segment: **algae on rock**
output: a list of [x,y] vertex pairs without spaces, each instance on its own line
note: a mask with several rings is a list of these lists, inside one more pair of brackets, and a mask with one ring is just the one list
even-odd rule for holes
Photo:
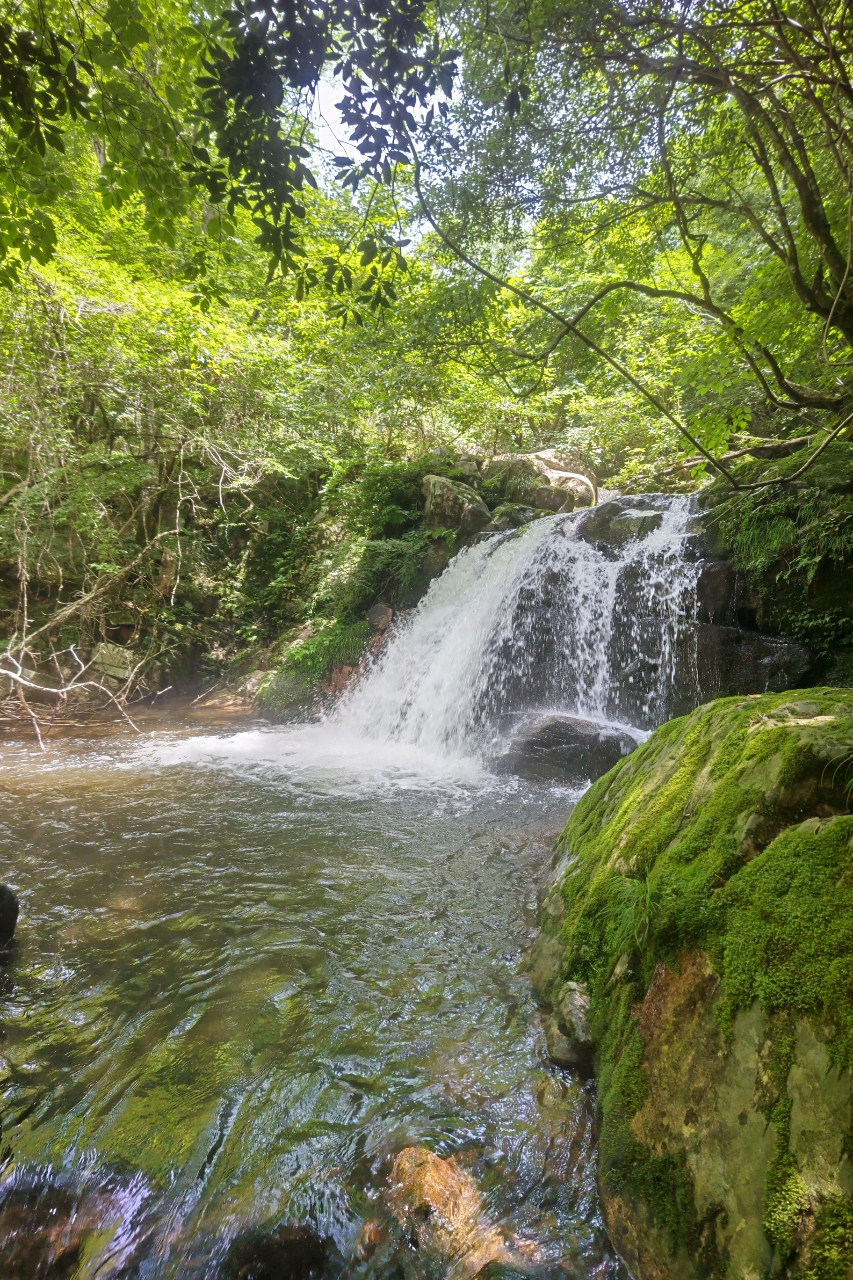
[[853,770],[853,691],[825,689],[719,700],[665,726],[594,785],[579,802],[558,844],[531,969],[540,997],[560,1015],[560,994],[567,982],[586,983],[601,1118],[600,1177],[606,1220],[616,1245],[637,1277],[757,1277],[768,1272],[817,1280],[841,1280],[853,1266],[853,1183],[850,1074],[853,1063],[853,822],[848,803]]

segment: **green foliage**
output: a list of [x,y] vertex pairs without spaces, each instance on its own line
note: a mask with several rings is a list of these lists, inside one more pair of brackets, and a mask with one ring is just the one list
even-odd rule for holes
[[433,544],[434,538],[420,529],[413,529],[401,537],[364,542],[361,555],[338,597],[338,607],[343,615],[352,615],[364,610],[381,598],[387,602],[408,603],[423,583],[422,577],[424,557]]
[[[716,507],[717,524],[736,562],[757,582],[770,570],[783,582],[800,581],[808,587],[823,566],[843,566],[853,551],[853,445],[843,440],[830,445],[800,481],[751,492],[731,494],[719,480],[705,499]],[[800,453],[770,464],[753,461],[742,463],[736,470],[737,479],[743,483],[789,477],[803,466],[805,455]]]
[[[372,539],[397,536],[417,523],[422,511],[423,502],[420,491],[421,481],[428,468],[424,463],[392,459],[367,461],[357,469],[357,478],[339,482],[338,492],[348,526],[356,533]],[[350,466],[348,472],[351,476],[355,468]],[[334,481],[329,492],[336,491]]]
[[337,663],[355,663],[362,655],[369,633],[367,621],[347,624],[339,623],[321,631],[315,636],[293,647],[288,654],[284,664],[285,668],[301,673],[310,683],[315,684]]
[[[7,636],[42,626],[62,604],[98,589],[99,600],[41,642],[42,658],[74,642],[85,658],[104,639],[129,645],[145,659],[142,679],[185,687],[194,667],[214,676],[246,648],[260,649],[306,618],[352,620],[384,593],[391,602],[417,595],[427,542],[420,532],[420,479],[429,470],[453,471],[451,459],[429,451],[476,428],[484,397],[463,374],[425,360],[408,330],[387,324],[344,330],[317,295],[299,301],[281,281],[264,284],[263,257],[252,244],[253,227],[236,221],[228,240],[228,301],[199,309],[186,276],[198,239],[193,216],[181,222],[174,247],[153,251],[145,234],[146,212],[132,201],[104,215],[94,201],[102,172],[90,148],[74,145],[63,160],[72,184],[56,211],[61,234],[58,255],[44,272],[29,268],[14,290],[0,295],[0,365],[4,378],[4,412],[0,430],[0,621]],[[320,249],[346,241],[361,225],[361,213],[346,197],[316,195],[304,231]],[[430,267],[406,273],[414,299],[428,289]]]
[[603,909],[603,915],[612,917],[612,922],[606,931],[612,939],[614,949],[622,953],[630,953],[643,949],[648,941],[653,922],[658,912],[658,902],[654,888],[647,879],[642,880],[629,877],[619,877]]

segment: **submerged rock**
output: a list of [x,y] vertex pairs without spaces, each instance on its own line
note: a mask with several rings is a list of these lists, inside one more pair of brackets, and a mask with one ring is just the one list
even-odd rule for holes
[[134,1230],[124,1230],[127,1219],[139,1213],[147,1194],[140,1178],[124,1184],[107,1176],[99,1186],[78,1171],[77,1179],[38,1168],[12,1167],[0,1189],[0,1275],[3,1280],[93,1280],[97,1277],[137,1276],[146,1233],[140,1217]]
[[636,740],[624,731],[568,715],[540,715],[526,719],[512,737],[506,750],[492,759],[492,769],[498,774],[512,774],[538,781],[561,781],[570,785],[591,781],[608,771],[618,760],[636,747]]
[[528,969],[553,1023],[552,1035],[588,1034],[597,1077],[601,1133],[599,1176],[605,1219],[612,1240],[637,1280],[739,1280],[771,1274],[791,1280],[839,1280],[853,1273],[853,1167],[851,1163],[853,1030],[853,827],[848,786],[853,770],[853,691],[811,688],[797,698],[782,694],[721,700],[665,725],[586,793],[571,815],[546,876],[541,931]]
[[396,1219],[411,1235],[418,1248],[437,1255],[449,1265],[448,1280],[470,1280],[491,1262],[517,1266],[524,1263],[515,1245],[499,1227],[488,1220],[482,1196],[473,1177],[459,1166],[454,1158],[442,1159],[424,1147],[409,1147],[401,1151],[395,1160],[391,1176],[390,1207]]
[[7,885],[0,885],[0,948],[9,944],[13,938],[19,914],[19,903],[16,893]]
[[80,1194],[67,1187],[34,1181],[29,1184],[23,1183],[4,1190],[0,1203],[0,1267],[4,1280],[31,1280],[35,1277],[48,1276],[61,1280],[69,1280],[77,1272],[84,1243],[93,1226],[91,1215],[83,1212]]
[[233,1239],[224,1263],[218,1274],[218,1280],[314,1280],[322,1275],[331,1262],[335,1252],[330,1242],[320,1237],[312,1227],[307,1225],[283,1225],[271,1231],[256,1229],[242,1233]]

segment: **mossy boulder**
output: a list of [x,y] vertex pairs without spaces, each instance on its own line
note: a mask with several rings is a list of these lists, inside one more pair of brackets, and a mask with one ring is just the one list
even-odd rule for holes
[[367,619],[350,623],[334,622],[306,639],[296,642],[286,651],[279,667],[264,676],[254,696],[254,711],[270,720],[283,721],[303,718],[322,703],[322,684],[330,675],[335,667],[343,665],[356,666],[366,653],[371,630]]
[[491,517],[489,509],[475,490],[468,485],[443,476],[425,475],[422,484],[422,492],[425,502],[424,520],[427,528],[455,530],[464,536],[469,536],[477,533],[490,523]]
[[534,985],[559,1022],[567,982],[588,994],[588,1022],[598,1083],[601,1130],[599,1175],[606,1221],[615,1244],[638,1279],[715,1277],[737,1280],[769,1274],[813,1280],[843,1280],[853,1269],[853,1133],[850,1074],[853,1063],[853,816],[848,812],[853,766],[853,690],[822,689],[719,700],[663,726],[583,795],[557,845],[543,894],[542,929],[530,963]]

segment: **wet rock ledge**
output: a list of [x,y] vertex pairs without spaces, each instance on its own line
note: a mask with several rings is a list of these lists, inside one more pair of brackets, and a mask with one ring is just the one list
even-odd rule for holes
[[589,1054],[598,1079],[601,1132],[599,1177],[606,1222],[613,1242],[637,1280],[744,1280],[769,1275],[807,1280],[845,1280],[853,1274],[853,1121],[850,1108],[853,1055],[853,815],[849,812],[853,762],[853,691],[822,688],[800,692],[721,699],[665,725],[594,784],[578,804],[556,848],[543,888],[542,929],[531,959],[531,975],[549,1018],[549,1041],[568,1062]]

